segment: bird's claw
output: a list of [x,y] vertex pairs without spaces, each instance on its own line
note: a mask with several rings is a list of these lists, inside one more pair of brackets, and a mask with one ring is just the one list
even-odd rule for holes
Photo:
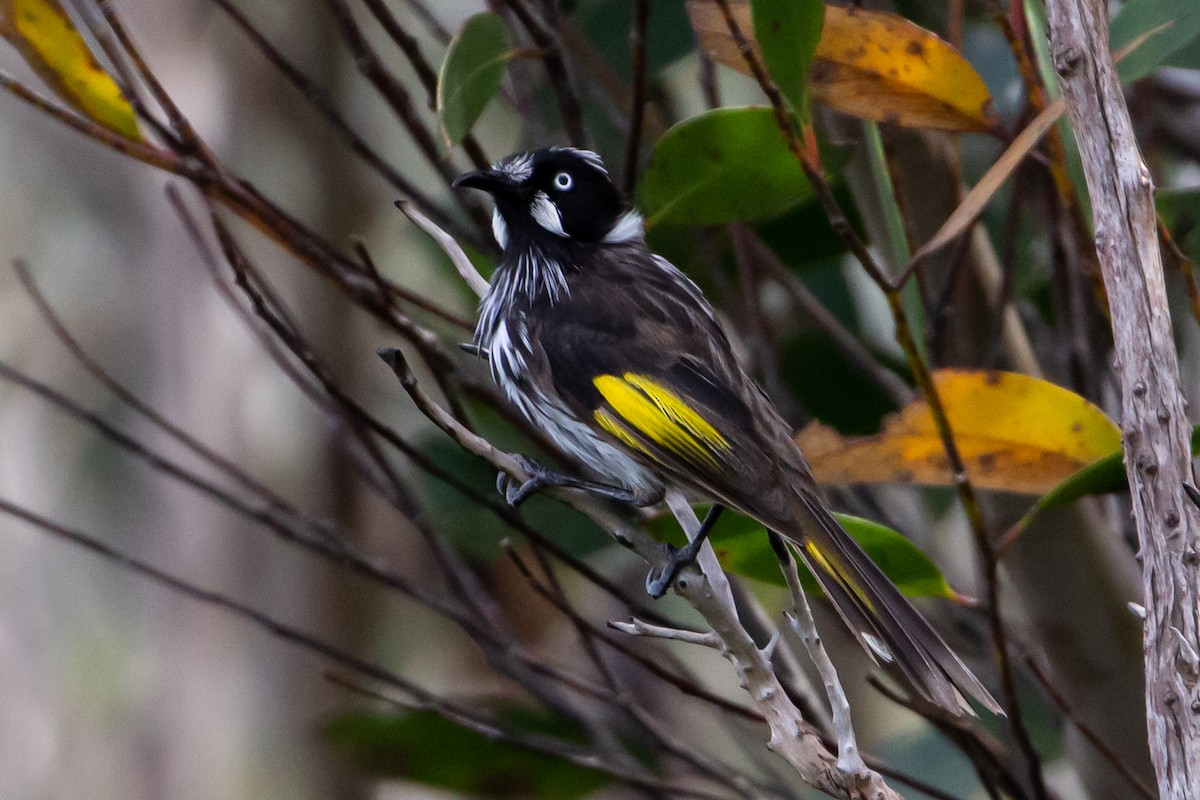
[[536,462],[519,454],[515,456],[522,468],[530,477],[525,482],[518,482],[507,473],[502,471],[498,473],[496,485],[498,491],[508,505],[515,508],[519,506],[546,483],[545,478],[548,473],[544,467]]
[[667,554],[667,561],[661,571],[651,568],[646,578],[646,592],[654,599],[660,599],[673,584],[683,568],[694,561],[695,557],[689,546],[681,550],[667,543],[665,547]]

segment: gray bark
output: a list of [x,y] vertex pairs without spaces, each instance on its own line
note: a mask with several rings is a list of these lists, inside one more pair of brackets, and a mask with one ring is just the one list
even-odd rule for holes
[[1183,483],[1190,480],[1189,430],[1181,391],[1156,230],[1152,181],[1138,150],[1109,49],[1106,4],[1103,0],[1051,0],[1047,3],[1053,59],[1066,96],[1068,111],[1079,147],[1093,208],[1097,249],[1109,298],[1116,352],[1116,368],[1122,392],[1123,444],[1143,562],[1143,587],[1145,608],[1144,647],[1149,745],[1162,798],[1200,798],[1200,653],[1197,599],[1199,511],[1183,494]]

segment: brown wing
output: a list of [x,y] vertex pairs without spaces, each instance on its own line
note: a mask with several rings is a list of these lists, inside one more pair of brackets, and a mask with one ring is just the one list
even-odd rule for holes
[[743,512],[790,540],[852,631],[869,652],[893,663],[923,696],[957,714],[961,709],[960,694],[973,696],[994,712],[1001,708],[940,637],[827,510],[786,423],[738,364],[707,303],[683,276],[639,247],[600,259],[595,272],[573,277],[569,299],[538,311],[533,333],[543,354],[543,376],[580,419],[588,420],[685,486],[696,488]]
[[[727,339],[699,291],[684,275],[640,246],[607,249],[602,258],[589,259],[592,271],[571,276],[569,297],[535,310],[530,334],[544,358],[539,384],[549,383],[579,419],[586,420],[676,480],[742,509],[753,491],[783,482],[772,440],[762,432],[764,398],[737,363]],[[772,411],[765,418],[787,434],[787,427]]]

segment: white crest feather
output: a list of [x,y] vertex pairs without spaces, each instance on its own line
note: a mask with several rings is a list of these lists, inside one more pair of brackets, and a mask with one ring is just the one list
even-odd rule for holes
[[554,152],[559,152],[572,154],[580,158],[588,164],[602,173],[606,175],[608,174],[601,157],[594,151],[564,146],[554,146],[549,149]]

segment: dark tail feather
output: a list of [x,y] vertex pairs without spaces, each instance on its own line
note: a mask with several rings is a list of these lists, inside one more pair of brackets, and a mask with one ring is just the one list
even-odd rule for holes
[[993,713],[1004,714],[1002,708],[941,637],[819,502],[804,495],[803,533],[801,538],[783,531],[777,531],[796,544],[800,555],[845,622],[872,657],[895,665],[922,696],[955,714],[971,710],[962,697],[972,696]]

